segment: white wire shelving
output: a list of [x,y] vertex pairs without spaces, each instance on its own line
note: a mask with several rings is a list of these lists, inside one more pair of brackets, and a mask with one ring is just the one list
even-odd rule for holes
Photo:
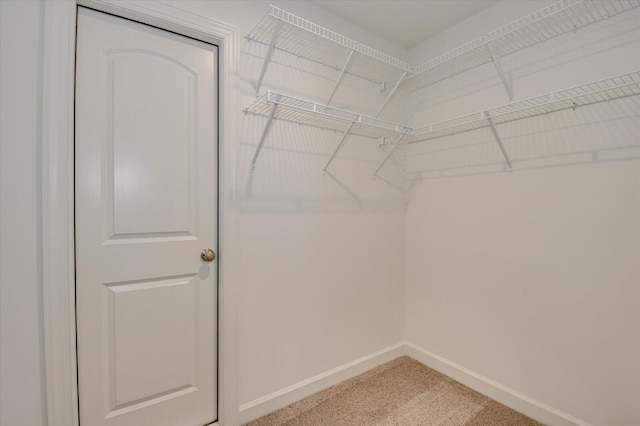
[[244,112],[253,115],[268,118],[252,160],[252,166],[255,167],[256,162],[264,143],[273,120],[280,120],[333,131],[341,133],[341,140],[324,168],[325,172],[350,135],[362,136],[374,139],[390,137],[398,137],[411,131],[408,126],[376,118],[290,96],[285,95],[268,90],[264,95],[257,98]]
[[270,91],[257,99],[243,112],[253,115],[268,118],[252,159],[252,164],[254,168],[273,120],[279,120],[339,132],[341,136],[340,141],[323,169],[325,172],[351,134],[375,139],[386,138],[396,139],[393,145],[374,173],[374,178],[402,144],[413,144],[485,128],[490,128],[503,155],[509,171],[512,167],[512,163],[498,131],[498,126],[507,123],[566,110],[579,108],[596,103],[608,102],[627,97],[640,95],[640,70],[561,90],[465,115],[413,129],[406,125],[392,122]]
[[270,6],[270,11],[245,38],[251,42],[259,43],[268,47],[264,62],[256,86],[256,93],[259,93],[274,50],[286,52],[317,64],[331,68],[339,72],[332,92],[328,95],[326,105],[330,104],[345,74],[351,75],[385,87],[391,88],[385,101],[379,109],[378,115],[396,91],[400,84],[412,71],[412,66],[406,62],[288,12],[274,6]]
[[[340,140],[324,168],[325,172],[351,134],[372,138],[390,138],[394,144],[374,173],[375,177],[401,145],[416,143],[483,128],[490,128],[510,171],[512,164],[497,127],[504,123],[640,94],[640,71],[598,81],[515,102],[510,80],[503,70],[499,59],[516,52],[595,23],[640,7],[640,0],[561,0],[460,46],[423,64],[415,66],[276,7],[270,5],[270,11],[245,38],[268,47],[256,86],[258,94],[274,51],[281,51],[338,71],[335,83],[324,104],[293,97],[270,91],[259,97],[243,112],[267,119],[252,160],[254,168],[274,119],[335,131],[341,134]],[[488,63],[493,63],[509,95],[510,103],[414,129],[407,125],[379,119],[379,115],[400,87],[411,92]],[[388,87],[386,98],[373,117],[329,106],[345,74]]]
[[501,150],[509,169],[511,169],[511,162],[500,137],[497,126],[506,123],[560,111],[577,108],[592,104],[611,101],[631,96],[640,95],[640,71],[633,72],[569,88],[515,102],[470,114],[416,128],[412,134],[412,139],[407,142],[412,144],[489,127],[492,131]]
[[513,96],[511,84],[501,68],[500,58],[567,33],[576,31],[586,26],[639,7],[640,0],[561,0],[495,30],[472,40],[445,53],[411,69],[412,75],[402,84],[408,91],[414,91],[485,64],[493,62],[511,100]]

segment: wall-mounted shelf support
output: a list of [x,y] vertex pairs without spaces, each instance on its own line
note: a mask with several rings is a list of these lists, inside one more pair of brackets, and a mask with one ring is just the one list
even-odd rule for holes
[[340,73],[336,81],[332,91],[328,99],[327,104],[328,105],[330,105],[333,98],[335,94],[337,89],[341,82],[345,72],[353,56],[355,50],[351,50],[344,64],[341,69]]
[[408,73],[406,70],[401,76],[387,97],[375,115],[376,119],[378,117],[383,110],[394,95],[397,90],[406,77]]
[[512,169],[512,164],[508,155],[505,148],[499,133],[496,128],[492,118],[489,111],[484,111],[484,115],[488,122],[492,132],[498,144],[507,165],[509,171],[513,170]]
[[[469,41],[422,64],[413,66],[411,70],[412,74],[406,81],[405,87],[410,91],[415,91],[464,72],[491,62],[499,64],[496,60],[498,52],[501,58],[568,33],[573,33],[579,29],[640,7],[640,0],[610,0],[602,1],[580,0],[560,0],[521,18]],[[506,81],[502,72],[501,78]],[[505,87],[510,87],[505,82]]]
[[326,164],[323,169],[323,173],[324,171],[326,173],[329,166],[346,141],[355,123],[356,122],[352,122],[344,133],[338,145],[334,151]]
[[534,117],[560,111],[571,110],[588,105],[604,102],[627,97],[640,95],[640,70],[597,81],[502,105],[490,109],[461,116],[417,128],[413,133],[414,139],[408,143],[416,143],[490,127],[499,143],[505,157],[509,161],[496,128],[502,124]]
[[401,134],[396,142],[393,146],[389,151],[381,163],[375,171],[373,175],[376,178],[378,173],[391,157],[396,150],[400,146],[403,141],[404,137],[406,136],[407,132],[405,132]]
[[513,92],[513,83],[510,77],[504,71],[502,67],[501,63],[494,50],[491,44],[487,44],[487,48],[492,59],[493,63],[500,78],[507,92],[510,101],[512,101],[514,97]]
[[326,99],[332,100],[342,80],[345,75],[361,79],[373,85],[377,88],[385,88],[385,83],[397,81],[403,72],[410,76],[413,67],[406,62],[298,16],[274,6],[270,6],[270,11],[254,28],[246,37],[247,40],[269,47],[256,89],[259,92],[273,51],[285,52],[299,58],[320,66],[340,71],[340,75],[331,95]]
[[273,121],[277,120],[304,125],[319,129],[342,133],[342,137],[337,147],[324,168],[325,172],[340,150],[344,145],[349,136],[355,136],[367,138],[377,141],[385,137],[393,137],[410,132],[412,129],[404,125],[372,117],[294,97],[280,94],[268,90],[266,93],[255,100],[253,104],[244,110],[245,114],[250,114],[266,118],[267,120],[252,161],[252,167],[254,167]]
[[255,169],[255,164],[262,148],[269,130],[278,107],[278,103],[273,103],[271,110],[267,119],[267,123],[266,123],[262,133],[251,163],[252,169]]
[[279,36],[283,23],[283,22],[278,19],[274,25],[274,29],[269,43],[268,48],[261,71],[256,87],[256,93],[259,93],[266,73],[266,71],[270,62],[274,47]]

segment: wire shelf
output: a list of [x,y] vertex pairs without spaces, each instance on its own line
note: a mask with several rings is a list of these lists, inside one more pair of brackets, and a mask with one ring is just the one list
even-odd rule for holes
[[301,99],[276,93],[268,90],[264,95],[260,96],[252,105],[245,109],[245,113],[263,117],[269,117],[274,106],[277,106],[272,118],[278,120],[345,133],[353,123],[349,134],[372,138],[388,137],[412,131],[409,127],[399,124],[324,105]]
[[246,37],[250,41],[273,47],[274,50],[282,51],[341,72],[351,52],[354,52],[344,73],[349,74],[377,84],[386,83],[394,83],[400,79],[404,72],[410,73],[412,68],[410,64],[380,51],[295,15],[274,6],[270,6],[271,10]]
[[581,28],[631,10],[640,6],[640,0],[609,0],[605,1],[587,0],[561,0],[484,35],[472,40],[412,69],[413,74],[404,82],[404,87],[410,91],[415,91],[492,61],[496,58],[500,58],[567,33],[576,31]]
[[501,124],[570,109],[574,109],[588,105],[633,96],[640,94],[640,70],[634,72],[586,84],[515,102],[421,127],[415,129],[412,139],[408,143],[416,143],[488,127]]

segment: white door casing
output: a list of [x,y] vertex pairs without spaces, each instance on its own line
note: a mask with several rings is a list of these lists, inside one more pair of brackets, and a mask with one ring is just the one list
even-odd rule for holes
[[200,258],[201,249],[216,249],[217,235],[217,52],[214,46],[154,28],[80,7],[78,15],[76,86],[76,281],[80,423],[90,425],[203,425],[215,420],[217,413],[216,358],[217,262],[205,263]]

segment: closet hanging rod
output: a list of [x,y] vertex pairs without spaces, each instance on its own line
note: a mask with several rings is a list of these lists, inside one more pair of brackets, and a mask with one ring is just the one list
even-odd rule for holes
[[267,91],[244,110],[245,114],[249,114],[268,118],[251,164],[254,165],[262,148],[270,126],[273,120],[280,120],[307,126],[335,131],[348,135],[353,135],[376,139],[410,132],[411,128],[405,125],[357,113],[270,91]]
[[640,7],[640,0],[611,0],[603,1],[581,0],[560,0],[488,33],[476,38],[426,62],[412,68],[413,75],[406,80],[405,87],[410,91],[414,91],[485,64],[493,62],[508,55],[570,32],[576,32],[581,28]]
[[356,123],[354,129],[370,129],[356,134],[372,138],[380,138],[410,131],[410,127],[403,124],[389,121],[346,110],[333,107],[296,97],[286,95],[272,91],[268,91],[256,100],[243,112],[254,115],[267,116],[273,104],[278,104],[278,109],[274,117],[278,120],[285,119],[303,125],[315,125],[323,121],[327,129],[342,131],[352,122]]
[[[312,41],[323,42],[327,46],[341,53],[346,51],[347,53],[352,50],[358,53],[402,71],[412,71],[410,64],[383,52],[298,16],[270,4],[270,11],[246,37],[248,40],[269,43],[272,33],[278,22],[282,23],[282,32],[289,34],[291,38],[300,37],[305,34],[313,37]],[[285,46],[286,40],[280,41]]]
[[574,109],[592,104],[610,101],[640,94],[640,70],[633,72],[557,91],[488,109],[416,128],[413,133],[414,139],[408,143],[413,144],[451,135],[475,130],[492,126],[487,117],[490,116],[493,124],[497,125],[569,109]]
[[273,52],[284,52],[336,71],[337,75],[336,84],[332,92],[327,94],[327,99],[332,100],[336,90],[342,81],[342,77],[346,75],[354,76],[375,84],[376,88],[383,87],[393,87],[406,76],[411,74],[412,67],[409,63],[298,16],[272,5],[270,10],[245,38],[249,41],[267,46],[267,50],[255,91],[259,92],[265,74],[272,59]]

